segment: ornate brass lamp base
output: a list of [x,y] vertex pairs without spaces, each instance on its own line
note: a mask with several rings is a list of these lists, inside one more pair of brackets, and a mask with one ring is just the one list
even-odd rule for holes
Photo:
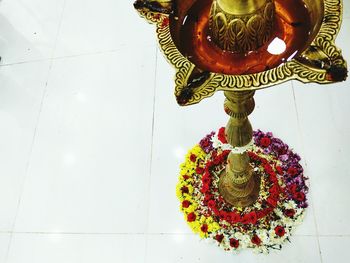
[[226,171],[224,171],[220,177],[219,191],[223,198],[234,207],[246,207],[251,205],[255,203],[259,196],[260,189],[260,185],[261,181],[259,176],[253,173],[251,174],[251,178],[248,182],[237,185],[233,183],[236,179],[233,174]]

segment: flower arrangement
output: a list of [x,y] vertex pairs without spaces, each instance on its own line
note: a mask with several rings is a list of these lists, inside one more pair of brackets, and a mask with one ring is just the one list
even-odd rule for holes
[[291,151],[287,145],[270,133],[264,133],[259,130],[253,133],[254,144],[249,147],[249,154],[255,175],[261,178],[259,199],[251,206],[243,208],[232,206],[223,199],[219,192],[218,187],[220,175],[225,169],[228,155],[231,151],[225,137],[225,128],[221,128],[217,133],[210,133],[188,152],[185,162],[181,166],[179,181],[176,190],[180,203],[180,208],[184,215],[187,222],[194,233],[198,233],[200,237],[211,240],[224,249],[230,251],[238,251],[245,248],[251,248],[257,251],[266,253],[271,249],[281,249],[283,242],[289,239],[294,228],[302,221],[307,203],[306,195],[308,191],[306,184],[306,179],[303,175],[303,168],[299,163],[300,157]]

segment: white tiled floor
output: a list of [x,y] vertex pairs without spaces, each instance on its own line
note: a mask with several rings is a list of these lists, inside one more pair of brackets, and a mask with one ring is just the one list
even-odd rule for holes
[[7,253],[11,237],[11,235],[10,234],[6,234],[0,233],[0,262],[6,262]]
[[65,0],[6,0],[1,2],[0,15],[0,25],[1,39],[0,44],[1,56],[3,60],[2,64],[7,64],[51,58],[53,52],[59,27],[61,20],[63,8]]
[[[350,169],[348,168],[350,124],[347,120],[350,112],[349,95],[349,81],[329,86],[305,85],[294,81],[256,93],[256,109],[251,118],[254,127],[272,131],[287,142],[304,157],[303,162],[311,184],[310,205],[305,221],[282,251],[266,256],[244,252],[239,255],[227,254],[210,244],[201,241],[189,231],[179,211],[175,195],[178,167],[186,150],[208,132],[226,124],[227,118],[222,109],[223,95],[219,93],[197,105],[185,108],[177,106],[173,93],[173,71],[156,47],[154,28],[141,19],[133,9],[132,1],[100,0],[3,0],[0,5],[0,54],[2,58],[0,69],[0,263],[93,262],[185,262],[315,262],[319,263],[346,262],[350,231],[347,220],[350,216],[347,206]],[[345,0],[344,25],[337,41],[349,61],[350,8],[350,3]]]
[[0,142],[1,147],[0,154],[0,230],[5,231],[12,231],[23,180],[28,164],[28,160],[31,149],[36,128],[41,105],[41,102],[46,85],[50,64],[47,60],[42,62],[37,62],[4,66],[0,68],[0,79],[1,84],[0,93],[0,117],[1,121]]
[[7,263],[28,262],[72,263],[89,262],[104,262],[108,263],[123,262],[127,263],[142,262],[144,257],[145,243],[145,235],[105,235],[67,234],[63,235],[59,234],[29,234],[13,234],[11,245],[8,255]]

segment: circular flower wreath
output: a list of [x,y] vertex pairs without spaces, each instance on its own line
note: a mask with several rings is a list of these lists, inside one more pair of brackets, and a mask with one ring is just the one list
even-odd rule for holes
[[186,160],[182,165],[177,189],[177,195],[181,203],[181,210],[184,214],[185,218],[192,230],[203,238],[212,240],[223,249],[235,251],[245,248],[252,248],[260,252],[266,253],[271,249],[281,249],[281,244],[289,238],[295,226],[299,225],[303,218],[305,209],[308,205],[305,197],[308,190],[302,167],[299,163],[300,157],[289,149],[288,145],[284,144],[280,139],[273,137],[272,133],[264,133],[259,130],[253,133],[254,143],[248,151],[256,175],[261,177],[260,193],[258,200],[251,206],[243,208],[232,206],[223,199],[218,190],[219,176],[226,166],[227,157],[231,150],[225,138],[225,128],[221,128],[217,133],[213,132],[201,140],[199,144],[193,147],[186,156]]

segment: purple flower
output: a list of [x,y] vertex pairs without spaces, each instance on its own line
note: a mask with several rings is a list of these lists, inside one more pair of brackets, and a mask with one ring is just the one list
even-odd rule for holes
[[202,148],[204,152],[208,153],[212,151],[214,149],[213,146],[211,138],[212,140],[212,138],[215,134],[215,132],[212,132],[205,137],[199,142],[200,147]]

